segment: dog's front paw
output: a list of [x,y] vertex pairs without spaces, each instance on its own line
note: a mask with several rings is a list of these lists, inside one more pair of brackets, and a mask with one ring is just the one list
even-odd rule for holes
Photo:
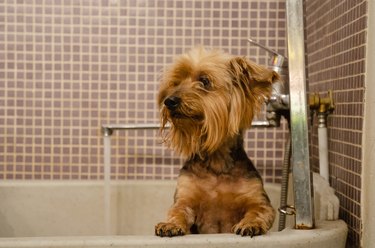
[[232,227],[232,232],[236,233],[238,235],[245,236],[249,236],[251,237],[264,234],[267,232],[267,229],[264,224],[263,224],[259,222],[246,222],[242,221]]
[[162,237],[169,237],[185,235],[186,234],[186,230],[182,227],[173,223],[162,223],[164,222],[157,224],[155,227],[155,235]]

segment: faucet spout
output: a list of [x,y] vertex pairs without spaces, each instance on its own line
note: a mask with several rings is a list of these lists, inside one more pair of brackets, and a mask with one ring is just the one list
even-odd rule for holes
[[268,52],[272,54],[269,62],[272,69],[280,75],[281,79],[278,81],[273,83],[273,87],[272,94],[270,98],[267,103],[267,111],[266,118],[272,125],[277,127],[280,126],[280,120],[282,115],[289,120],[289,115],[287,114],[289,109],[289,81],[288,62],[288,58],[272,49],[265,46],[250,38],[247,41],[251,44],[255,45]]

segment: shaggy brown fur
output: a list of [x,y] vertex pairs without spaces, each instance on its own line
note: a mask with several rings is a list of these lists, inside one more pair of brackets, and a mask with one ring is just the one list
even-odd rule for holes
[[[203,48],[196,48],[178,58],[175,62],[163,75],[158,100],[161,112],[162,129],[165,133],[165,140],[170,146],[187,159],[179,174],[174,200],[174,204],[169,211],[167,222],[156,224],[154,233],[159,236],[173,236],[191,233],[223,233],[232,232],[245,236],[252,236],[266,233],[272,225],[275,217],[275,212],[263,187],[262,180],[243,148],[243,131],[251,125],[252,120],[271,93],[272,83],[280,77],[274,72],[258,65],[244,57],[234,57],[217,50],[208,51]],[[164,130],[167,123],[171,126],[168,131]]]

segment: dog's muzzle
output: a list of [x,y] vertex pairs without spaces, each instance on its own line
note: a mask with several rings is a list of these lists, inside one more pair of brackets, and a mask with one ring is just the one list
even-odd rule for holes
[[171,111],[175,111],[179,106],[181,102],[181,98],[180,98],[176,96],[171,96],[167,98],[164,101],[164,105]]

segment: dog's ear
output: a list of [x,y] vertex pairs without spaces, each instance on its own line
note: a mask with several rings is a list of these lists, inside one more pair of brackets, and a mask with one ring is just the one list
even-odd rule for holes
[[244,57],[236,57],[230,60],[229,65],[230,70],[233,77],[234,83],[243,84],[247,84],[242,86],[247,86],[255,90],[258,86],[262,89],[272,87],[271,84],[276,81],[280,78],[276,72],[265,67],[257,64],[254,62]]
[[[229,62],[228,68],[232,78],[233,87],[232,98],[233,102],[238,104],[232,104],[230,112],[231,120],[235,120],[232,124],[232,130],[236,132],[239,130],[249,127],[253,118],[260,110],[263,103],[271,96],[272,90],[272,83],[280,79],[278,74],[272,70],[271,70],[259,65],[252,61],[244,57],[234,57]],[[238,111],[242,112],[238,115]],[[236,118],[240,115],[240,119]]]

